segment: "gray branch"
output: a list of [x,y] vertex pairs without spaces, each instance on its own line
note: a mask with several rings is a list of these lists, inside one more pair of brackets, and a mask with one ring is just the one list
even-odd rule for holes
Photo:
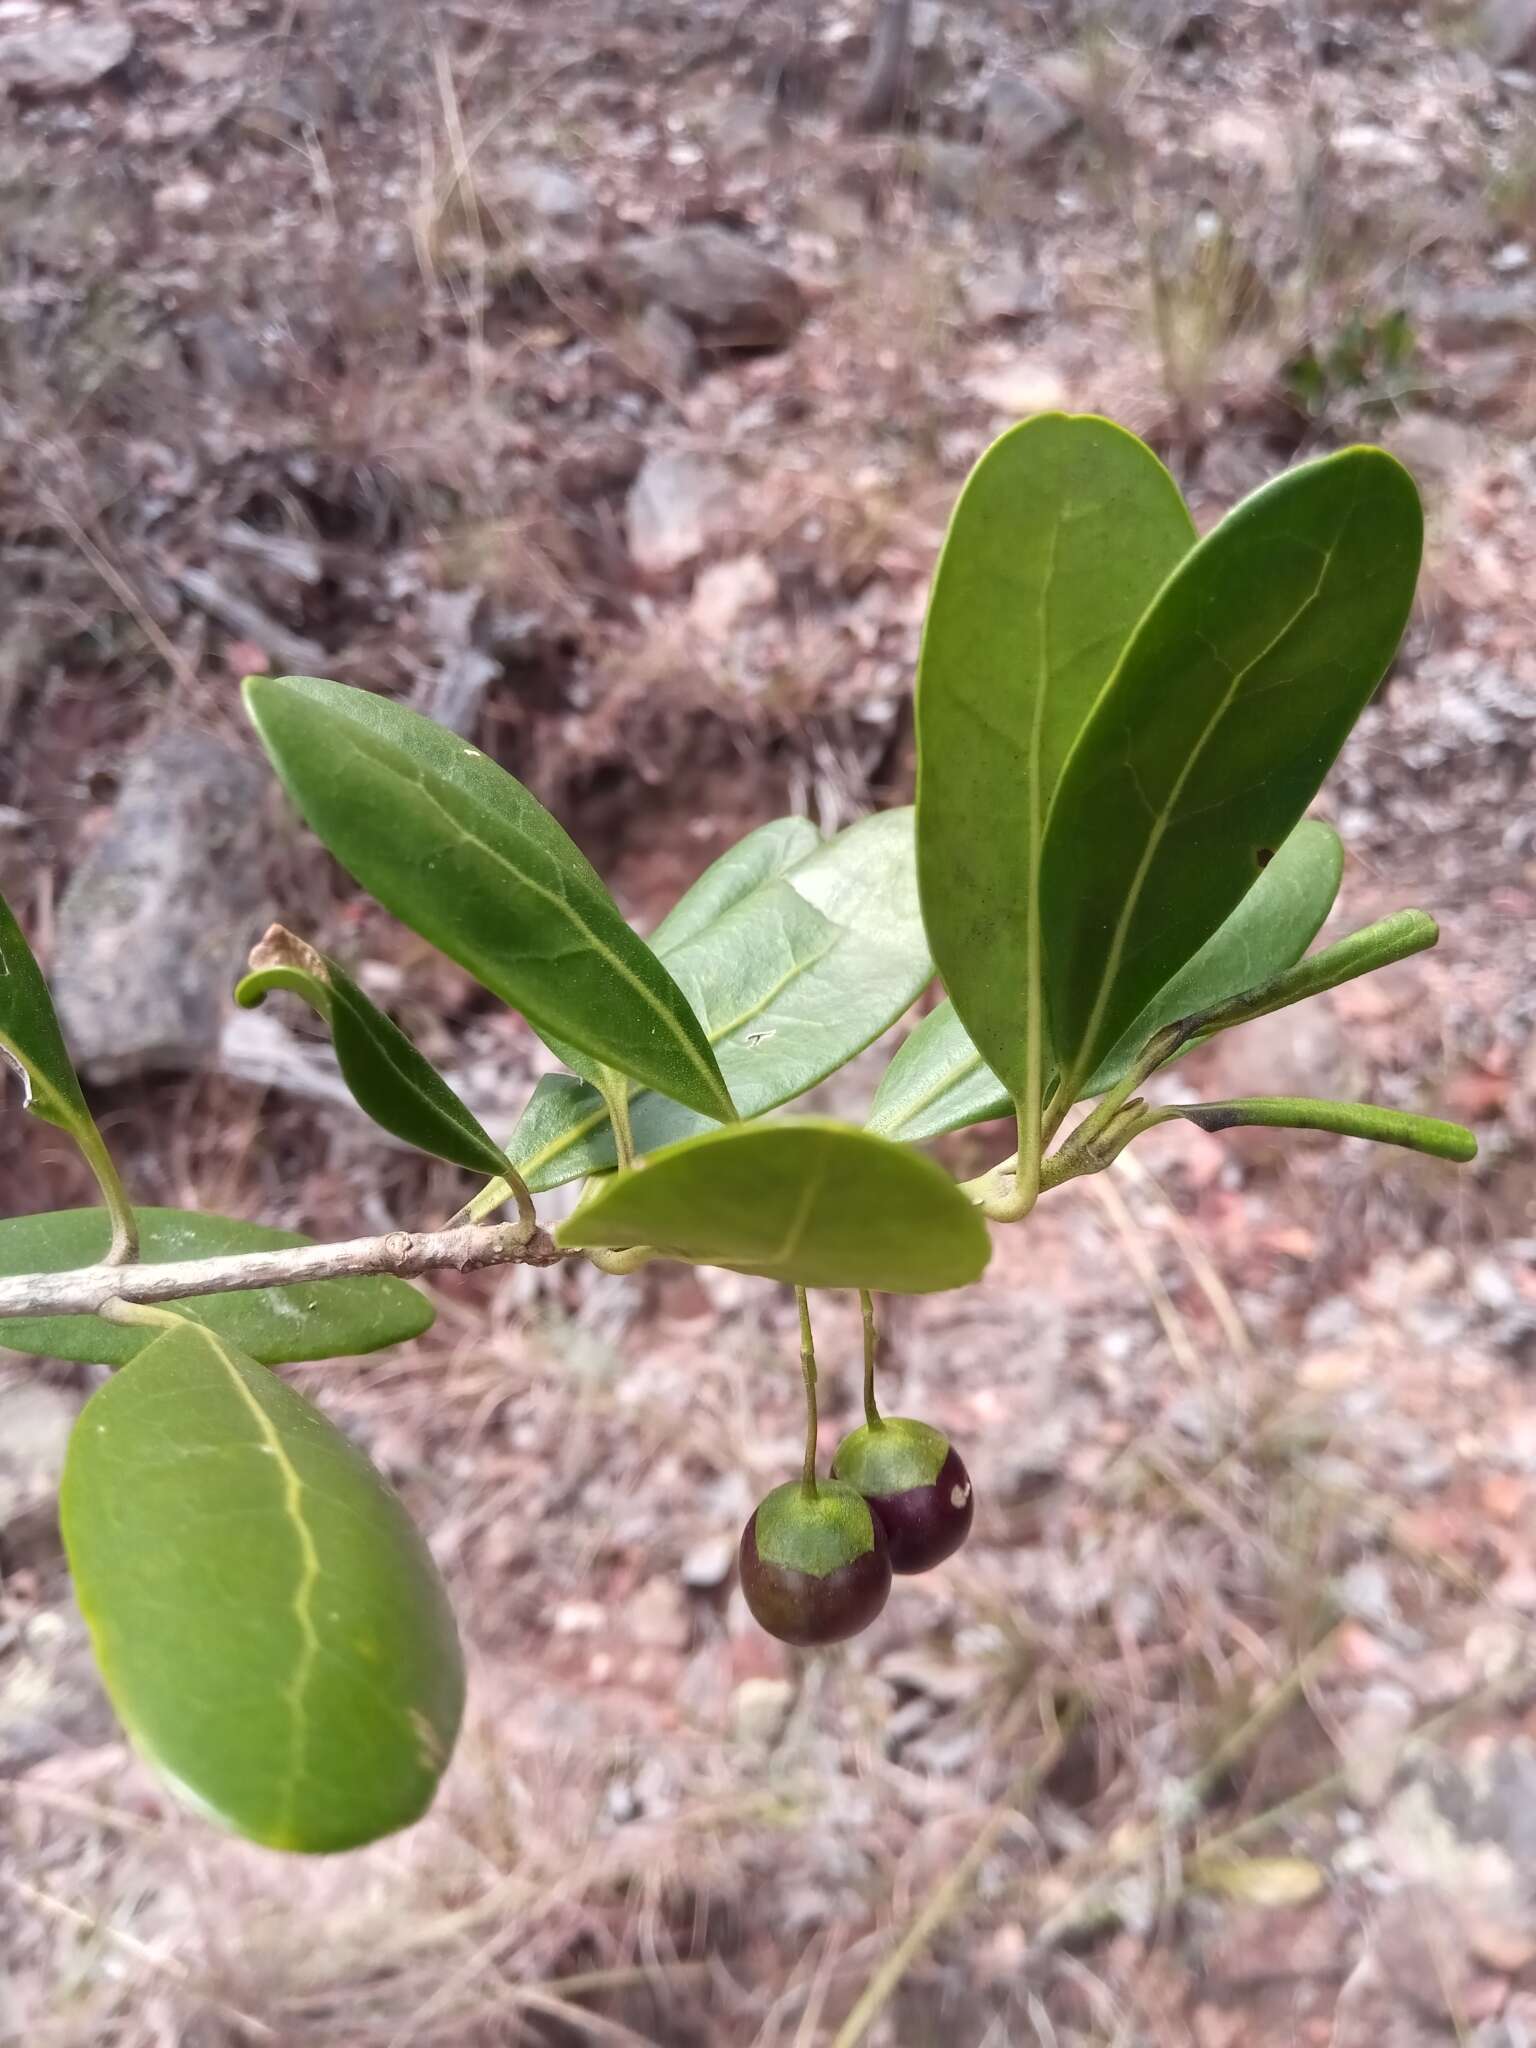
[[466,1271],[510,1264],[549,1267],[571,1256],[541,1229],[525,1240],[519,1224],[467,1225],[416,1234],[402,1231],[344,1242],[166,1263],[109,1267],[101,1265],[0,1279],[0,1318],[97,1313],[112,1299],[146,1305],[219,1293],[361,1275],[392,1275],[409,1278],[443,1267]]

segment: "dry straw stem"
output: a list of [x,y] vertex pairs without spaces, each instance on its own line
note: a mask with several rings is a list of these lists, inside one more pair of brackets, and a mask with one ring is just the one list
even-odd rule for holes
[[166,1263],[123,1266],[100,1265],[0,1279],[0,1318],[100,1313],[107,1303],[153,1304],[212,1294],[352,1276],[388,1274],[408,1278],[446,1267],[465,1272],[509,1264],[552,1266],[571,1256],[543,1230],[528,1231],[520,1224],[457,1227],[418,1233],[399,1231],[344,1242]]

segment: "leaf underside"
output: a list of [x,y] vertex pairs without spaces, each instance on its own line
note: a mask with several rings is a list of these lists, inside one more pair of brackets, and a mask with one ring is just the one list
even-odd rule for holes
[[[903,1013],[931,977],[932,965],[916,897],[912,812],[904,808],[864,819],[824,844],[805,820],[782,819],[749,834],[704,873],[657,929],[652,941],[701,1021],[741,1115],[750,1119],[799,1096],[851,1059]],[[606,1108],[596,1090],[564,1075],[543,1078],[507,1147],[514,1164],[535,1191],[613,1167],[616,1158]],[[651,1091],[639,1091],[630,1110],[638,1150],[646,1154],[712,1127],[710,1121]]]
[[945,1173],[925,1157],[856,1128],[817,1118],[786,1118],[704,1134],[654,1154],[634,1170],[606,1179],[556,1231],[557,1242],[576,1249],[649,1244],[674,1257],[801,1285],[919,1293],[967,1284],[983,1271],[991,1246],[980,1214]]

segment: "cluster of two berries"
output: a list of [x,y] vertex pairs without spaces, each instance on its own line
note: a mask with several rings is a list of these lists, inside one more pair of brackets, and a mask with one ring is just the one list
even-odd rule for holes
[[975,1508],[967,1470],[945,1435],[919,1420],[875,1417],[844,1440],[833,1459],[831,1481],[796,1480],[776,1488],[758,1506],[746,1525],[740,1544],[740,1580],[749,1609],[765,1631],[795,1646],[823,1645],[849,1638],[869,1625],[886,1604],[893,1576],[926,1572],[953,1554],[968,1536]]

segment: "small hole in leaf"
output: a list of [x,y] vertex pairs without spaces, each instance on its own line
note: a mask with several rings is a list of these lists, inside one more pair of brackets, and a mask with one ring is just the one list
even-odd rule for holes
[[1267,866],[1272,858],[1274,850],[1270,848],[1262,847],[1256,850],[1256,859],[1258,867],[1262,869]]

